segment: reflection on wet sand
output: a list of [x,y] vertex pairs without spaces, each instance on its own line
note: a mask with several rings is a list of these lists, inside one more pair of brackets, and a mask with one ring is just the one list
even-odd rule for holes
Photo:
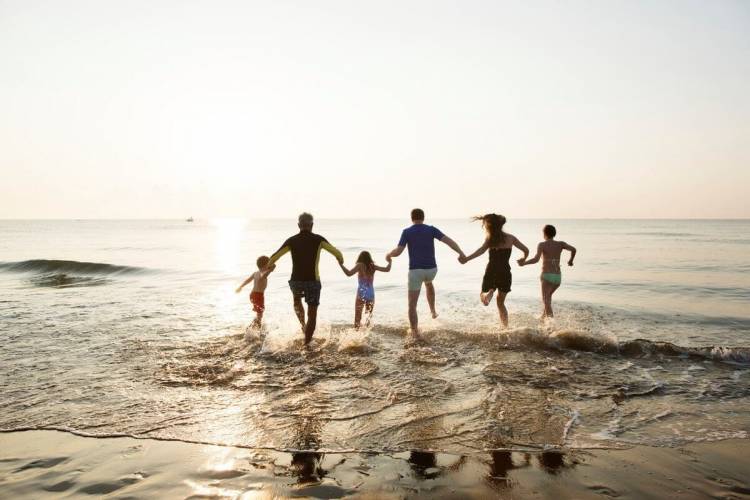
[[[0,432],[0,498],[31,498],[97,496],[116,496],[120,498],[385,498],[435,499],[440,498],[586,498],[619,497],[646,498],[741,498],[748,493],[746,439],[689,446],[679,450],[641,446],[630,450],[559,451],[501,450],[462,456],[418,450],[394,454],[380,453],[324,453],[312,450],[285,452],[133,438],[94,438],[53,431]],[[300,429],[311,429],[316,426],[302,423]]]
[[538,453],[524,452],[514,452],[507,450],[495,450],[490,453],[491,460],[488,464],[489,470],[487,480],[494,488],[505,489],[514,487],[510,476],[512,471],[534,467],[534,460],[538,469],[550,475],[558,475],[564,468],[573,468],[578,463],[572,459],[566,460],[566,455],[563,451],[551,450]]
[[[320,466],[325,454],[314,451],[321,447],[321,436],[322,425],[319,418],[313,415],[295,417],[293,423],[292,448],[300,450],[292,453],[291,462],[291,470],[298,478],[298,483],[311,483],[321,481],[327,472]],[[311,403],[320,400],[320,393],[312,387],[309,391],[305,391],[301,398]],[[303,403],[300,407],[304,408],[308,405]]]
[[490,484],[498,488],[510,488],[512,485],[509,476],[510,471],[531,466],[530,453],[523,453],[520,463],[513,461],[513,453],[509,451],[500,450],[491,452],[491,460],[489,464],[489,469],[488,480]]
[[292,453],[291,464],[293,470],[298,477],[298,483],[307,483],[318,482],[324,477],[326,472],[321,466],[321,462],[324,455],[316,452],[296,452]]
[[572,462],[566,465],[564,453],[557,451],[547,451],[539,454],[537,458],[540,467],[546,472],[553,475],[559,474],[563,468],[569,467],[571,468],[575,466],[575,462]]

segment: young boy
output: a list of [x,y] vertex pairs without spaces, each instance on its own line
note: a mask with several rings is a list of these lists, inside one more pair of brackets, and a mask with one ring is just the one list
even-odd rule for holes
[[531,259],[519,262],[521,266],[537,263],[543,257],[541,280],[541,289],[544,308],[543,318],[554,317],[551,303],[552,295],[559,287],[561,283],[561,276],[560,259],[563,249],[572,252],[568,261],[568,266],[573,266],[573,262],[577,249],[565,242],[553,240],[556,235],[556,228],[551,225],[544,225],[543,232],[545,241],[539,243],[537,249],[536,255]]
[[264,255],[255,260],[258,270],[251,275],[236,289],[236,293],[240,292],[244,286],[248,285],[250,282],[254,282],[252,291],[249,297],[253,307],[253,311],[257,314],[252,324],[252,328],[260,328],[265,307],[264,304],[264,292],[267,286],[267,277],[275,268],[274,264],[266,268],[270,258]]

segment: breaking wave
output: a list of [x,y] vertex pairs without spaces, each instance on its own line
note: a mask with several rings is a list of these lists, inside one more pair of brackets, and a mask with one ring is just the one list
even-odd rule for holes
[[137,267],[125,266],[102,263],[86,262],[63,260],[34,259],[25,261],[0,263],[0,270],[8,272],[31,273],[37,274],[96,275],[111,275],[143,272],[147,269]]
[[613,337],[607,337],[591,333],[572,330],[561,330],[549,332],[543,329],[529,328],[519,328],[500,334],[501,339],[509,345],[533,347],[558,350],[562,349],[622,356],[632,358],[656,356],[680,357],[746,364],[750,362],[750,347],[712,346],[697,347],[681,346],[668,342],[651,341],[646,339],[639,339],[620,341]]

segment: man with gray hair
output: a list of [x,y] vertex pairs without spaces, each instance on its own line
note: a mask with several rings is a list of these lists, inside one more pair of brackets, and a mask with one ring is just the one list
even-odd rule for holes
[[[313,224],[313,216],[306,212],[299,215],[298,220],[299,233],[287,239],[275,253],[271,256],[266,268],[273,266],[277,260],[287,252],[291,252],[293,266],[291,278],[289,284],[293,297],[293,306],[304,332],[306,345],[311,342],[316,327],[317,313],[321,290],[318,263],[321,250],[325,250],[332,254],[342,264],[344,260],[340,251],[333,246],[323,237],[312,232]],[[303,296],[308,307],[307,320],[305,320],[305,311],[302,302]]]

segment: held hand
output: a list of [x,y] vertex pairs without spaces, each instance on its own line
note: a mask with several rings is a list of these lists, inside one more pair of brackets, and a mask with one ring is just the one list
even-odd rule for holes
[[526,259],[522,257],[517,260],[518,265],[522,267],[523,266],[525,265],[525,261]]
[[462,255],[458,257],[458,261],[462,264],[464,264],[469,261],[467,260],[469,259],[465,258],[467,257]]
[[390,263],[392,262],[392,257],[390,254],[390,253],[385,256],[385,260]]

